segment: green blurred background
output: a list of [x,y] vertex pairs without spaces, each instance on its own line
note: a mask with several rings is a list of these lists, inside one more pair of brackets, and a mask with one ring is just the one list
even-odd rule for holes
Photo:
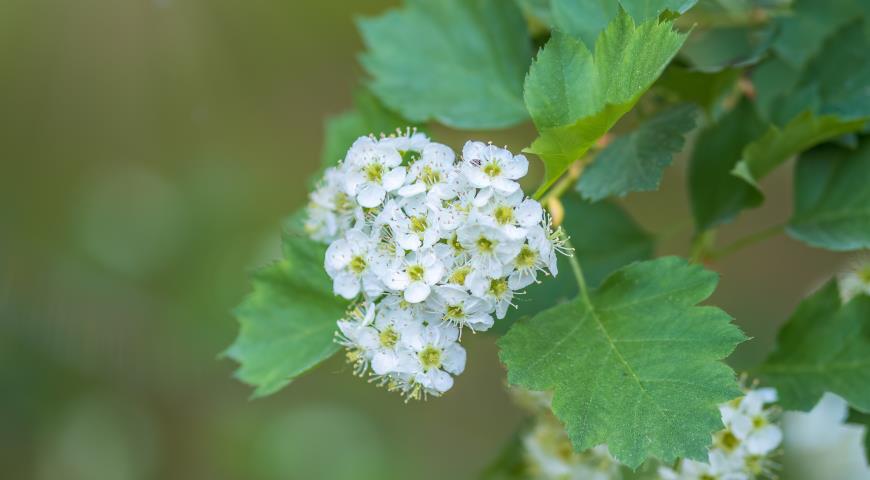
[[[361,47],[352,18],[379,12],[398,1],[289,2],[285,0],[209,1],[155,0],[5,0],[0,11],[0,251],[0,477],[14,479],[424,479],[473,477],[497,452],[523,418],[505,391],[493,335],[469,336],[469,367],[446,397],[405,405],[399,397],[355,378],[338,357],[271,398],[249,401],[250,389],[232,379],[233,363],[218,356],[236,334],[231,310],[248,290],[246,272],[279,256],[280,220],[305,203],[307,177],[318,169],[324,119],[347,108],[363,74],[354,57]],[[727,264],[711,266],[722,273],[721,287],[712,300],[732,314],[754,340],[741,347],[731,362],[737,367],[750,365],[767,352],[775,331],[802,296],[848,264],[850,257],[813,250],[781,237],[735,255]],[[686,254],[690,233],[682,159],[667,171],[662,191],[632,195],[623,203],[648,230],[665,235],[658,252]],[[786,219],[790,208],[791,169],[781,169],[767,181],[768,203],[722,231],[722,242]],[[458,147],[470,136],[520,149],[534,137],[529,126],[501,132],[432,132],[437,139]]]

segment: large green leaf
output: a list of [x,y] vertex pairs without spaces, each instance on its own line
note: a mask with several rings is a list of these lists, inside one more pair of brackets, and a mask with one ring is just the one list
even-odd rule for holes
[[761,198],[760,194],[748,184],[729,173],[740,158],[744,146],[763,132],[766,125],[758,116],[751,102],[743,98],[732,111],[728,112],[716,123],[703,130],[699,135],[689,162],[688,183],[692,211],[698,232],[707,230],[732,220],[742,209],[760,204]]
[[387,106],[415,122],[434,120],[455,128],[499,128],[516,124],[528,118],[522,99],[523,78],[531,58],[531,45],[522,14],[513,2],[497,0],[409,0],[403,8],[391,10],[379,17],[359,20],[359,27],[367,50],[361,57],[361,62],[371,77],[370,88]]
[[718,279],[716,274],[674,256],[630,265],[614,273],[586,297],[582,295],[571,302],[554,307],[527,321],[519,321],[499,342],[501,359],[507,367],[509,383],[533,390],[554,390],[552,409],[565,425],[574,446],[578,451],[605,443],[615,457],[630,467],[636,467],[651,455],[668,463],[678,457],[706,459],[711,433],[722,426],[717,405],[741,394],[732,370],[721,362],[745,337],[730,321],[730,316],[717,308],[695,306],[713,292]]
[[846,399],[855,408],[865,413],[870,412],[870,296],[859,295],[843,306],[835,280],[831,281],[813,295],[803,301],[779,333],[776,349],[756,371],[763,383],[776,387],[779,393],[781,407],[785,409],[808,411],[813,407],[825,392],[832,392]]
[[588,0],[584,1],[570,0],[552,0],[551,4],[552,18],[554,28],[580,38],[589,48],[593,47],[599,35],[622,8],[637,22],[641,22],[659,17],[660,13],[667,11],[681,14],[696,4],[698,0]]
[[673,30],[671,22],[659,22],[655,19],[636,25],[628,14],[621,12],[601,34],[596,43],[594,56],[582,42],[568,35],[556,32],[535,60],[526,79],[524,96],[526,104],[540,135],[526,151],[540,156],[545,163],[546,179],[537,193],[542,192],[558,178],[572,162],[578,159],[628,111],[657,78],[682,44],[685,35]]
[[578,183],[578,191],[587,199],[595,201],[612,196],[622,196],[633,191],[648,191],[657,189],[664,169],[671,163],[673,155],[681,151],[685,142],[685,137],[695,126],[697,110],[693,105],[684,104],[665,110],[643,123],[635,130],[618,138],[597,155],[592,164],[586,167]]
[[796,166],[795,183],[795,211],[787,230],[792,237],[812,245],[833,250],[855,250],[870,247],[870,139],[865,139],[855,151],[833,146],[823,146],[802,155]]
[[354,96],[354,109],[329,118],[326,122],[322,160],[323,166],[333,166],[343,159],[348,149],[358,137],[370,134],[378,135],[382,133],[387,134],[393,133],[397,129],[413,126],[406,120],[399,115],[383,106],[369,91],[362,89]]
[[[583,265],[587,281],[592,286],[597,286],[604,278],[617,269],[633,262],[652,258],[656,241],[651,234],[645,231],[617,204],[609,201],[590,203],[581,199],[577,193],[573,192],[561,197],[566,214],[561,226],[570,237],[577,257]],[[495,323],[496,332],[504,332],[518,318],[531,317],[548,308],[569,301],[578,295],[578,286],[572,274],[568,257],[560,255],[558,261],[559,274],[555,277],[545,277],[539,284],[533,284],[526,288],[525,294],[515,297],[516,309],[510,309],[506,320]]]
[[324,247],[304,237],[288,234],[284,242],[284,259],[257,271],[253,276],[253,290],[234,311],[240,325],[240,334],[225,354],[241,364],[235,374],[240,380],[255,387],[254,396],[259,397],[271,394],[281,389],[298,376],[333,355],[339,349],[334,340],[336,321],[344,316],[347,302],[334,295],[331,281],[323,269]]

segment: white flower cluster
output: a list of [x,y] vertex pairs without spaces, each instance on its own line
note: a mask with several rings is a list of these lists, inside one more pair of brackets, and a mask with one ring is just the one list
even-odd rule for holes
[[778,400],[776,390],[771,388],[749,389],[744,396],[719,406],[725,428],[713,435],[713,446],[708,453],[708,463],[683,459],[675,470],[664,466],[658,470],[662,480],[698,480],[702,479],[737,480],[746,480],[771,477],[776,466],[771,457],[781,444],[783,436],[781,428],[772,421],[776,410],[765,406]]
[[340,341],[359,376],[370,370],[378,382],[411,398],[440,394],[452,388],[453,378],[465,368],[465,351],[458,343],[463,327],[482,332],[504,317],[516,291],[536,282],[539,273],[556,275],[556,254],[563,246],[539,203],[524,196],[517,181],[527,173],[528,159],[495,146],[471,141],[465,144],[460,162],[448,146],[430,141],[425,135],[410,131],[387,137],[359,137],[342,163],[326,171],[321,185],[311,194],[306,229],[312,238],[329,244],[324,265],[334,284],[335,294],[356,301],[348,317],[339,321]]
[[549,416],[540,416],[533,429],[523,437],[528,478],[542,480],[616,480],[622,478],[620,463],[611,456],[606,445],[600,445],[582,452],[575,452],[568,436],[563,427],[556,419]]

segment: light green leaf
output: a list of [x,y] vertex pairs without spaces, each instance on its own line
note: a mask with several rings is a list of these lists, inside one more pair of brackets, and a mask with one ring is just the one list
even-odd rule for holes
[[835,280],[831,281],[813,295],[803,301],[779,333],[776,349],[756,372],[762,382],[777,388],[783,409],[807,411],[811,409],[825,392],[832,392],[844,398],[855,408],[865,413],[870,412],[870,296],[860,295],[843,306]]
[[616,17],[621,7],[637,22],[658,18],[660,14],[666,11],[677,13],[683,13],[696,4],[698,0],[587,0],[583,1],[571,0],[552,0],[551,4],[553,24],[553,28],[580,38],[591,49],[594,45],[599,35],[607,26],[612,19]]
[[325,247],[304,237],[287,234],[284,243],[284,259],[257,271],[253,276],[253,290],[234,311],[240,325],[240,334],[225,354],[241,364],[235,374],[238,379],[255,387],[254,397],[266,396],[280,390],[295,378],[333,355],[339,349],[334,340],[336,321],[344,316],[347,302],[333,295],[332,283],[323,268]]
[[823,146],[802,155],[796,166],[795,183],[795,211],[787,230],[792,237],[814,246],[835,250],[855,250],[870,247],[870,139],[865,138],[855,151],[833,146]]
[[597,201],[610,196],[622,196],[633,191],[648,191],[657,189],[664,169],[671,163],[673,155],[681,151],[685,142],[685,137],[695,126],[697,110],[693,105],[684,104],[665,110],[641,124],[639,128],[625,135],[619,137],[598,154],[592,164],[586,167],[578,183],[578,191],[587,199]]
[[403,8],[391,10],[379,17],[359,20],[359,27],[367,50],[361,57],[362,64],[372,78],[368,86],[384,104],[416,123],[435,120],[451,127],[469,129],[506,127],[523,121],[528,117],[521,98],[523,79],[531,58],[531,45],[522,15],[515,3],[499,0],[409,0]]
[[718,279],[716,274],[674,256],[630,265],[614,273],[588,295],[552,308],[527,321],[520,321],[499,341],[501,361],[507,366],[509,383],[533,390],[554,390],[552,409],[565,425],[575,449],[579,451],[604,443],[615,457],[630,467],[635,467],[651,456],[669,463],[678,457],[705,459],[711,433],[722,426],[717,405],[741,395],[733,371],[721,362],[745,337],[730,321],[730,316],[717,308],[695,306],[713,292]]
[[729,173],[740,158],[744,146],[763,132],[766,127],[765,123],[759,118],[751,102],[744,97],[733,110],[723,115],[718,122],[705,129],[699,134],[689,162],[688,175],[688,184],[691,207],[697,231],[702,232],[732,220],[742,209],[760,204],[761,195],[745,182]]
[[378,135],[382,133],[389,134],[400,128],[413,127],[411,123],[382,105],[369,91],[362,89],[355,94],[354,101],[354,109],[329,118],[326,122],[324,144],[322,154],[322,165],[326,167],[335,165],[344,158],[347,151],[354,141],[361,136],[371,134]]
[[[561,198],[566,214],[561,226],[570,237],[576,256],[582,263],[587,282],[590,286],[597,286],[603,279],[614,271],[633,262],[652,258],[656,241],[653,236],[641,228],[618,203],[607,201],[592,203],[582,200],[577,192],[571,192]],[[509,310],[508,317],[502,322],[497,322],[494,327],[496,333],[503,332],[519,318],[529,318],[546,309],[573,299],[578,295],[577,282],[571,274],[571,267],[567,257],[561,254],[558,259],[558,276],[546,277],[538,284],[533,284],[526,288],[525,294],[516,296],[514,301],[518,308]]]
[[525,83],[524,99],[540,135],[526,151],[540,156],[545,163],[545,181],[538,191],[542,192],[558,178],[572,162],[578,159],[630,109],[657,78],[681,45],[686,36],[673,30],[671,22],[648,21],[637,26],[628,14],[621,12],[608,26],[596,41],[594,56],[582,42],[565,34],[555,32],[532,66]]

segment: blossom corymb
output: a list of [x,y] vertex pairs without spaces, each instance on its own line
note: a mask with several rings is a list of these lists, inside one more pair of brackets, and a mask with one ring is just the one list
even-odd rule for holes
[[543,276],[556,274],[557,252],[564,252],[562,236],[551,228],[550,220],[538,202],[524,196],[518,182],[529,170],[526,158],[494,145],[471,141],[466,144],[460,159],[450,147],[434,142],[417,131],[408,130],[388,136],[364,136],[355,141],[340,164],[325,171],[322,181],[310,196],[305,228],[312,239],[328,244],[324,264],[335,294],[352,301],[346,318],[338,320],[337,342],[347,350],[347,358],[358,375],[371,375],[373,381],[413,399],[441,395],[453,386],[453,377],[465,370],[466,352],[460,344],[462,330],[486,331],[507,314],[516,292],[540,280]]

